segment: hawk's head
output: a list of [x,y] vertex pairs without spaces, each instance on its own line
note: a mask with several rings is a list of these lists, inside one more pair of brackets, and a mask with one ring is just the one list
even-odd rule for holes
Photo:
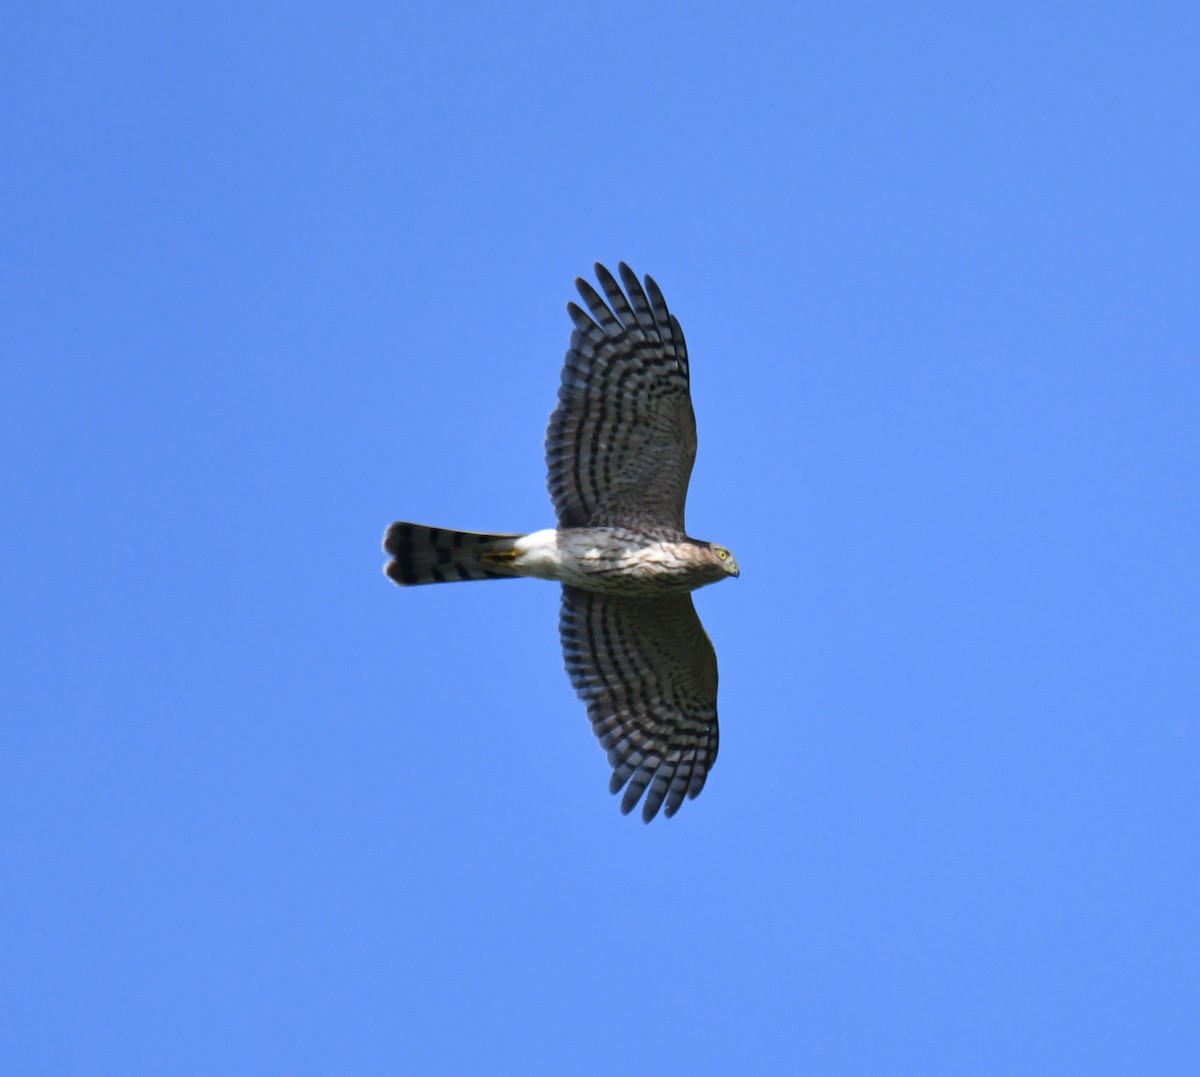
[[741,574],[736,560],[729,550],[719,545],[708,543],[708,550],[712,563],[720,568],[724,574],[735,577]]

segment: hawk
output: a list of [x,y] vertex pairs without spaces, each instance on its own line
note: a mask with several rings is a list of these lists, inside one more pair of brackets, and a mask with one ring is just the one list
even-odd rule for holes
[[697,444],[685,339],[657,284],[647,275],[643,285],[625,263],[619,264],[621,283],[600,263],[594,269],[607,301],[583,278],[574,282],[588,310],[569,302],[567,309],[574,326],[545,443],[549,487],[558,527],[525,534],[472,533],[398,522],[388,528],[384,541],[387,577],[401,586],[483,579],[534,577],[562,583],[560,632],[567,672],[612,767],[611,793],[623,792],[620,808],[627,815],[645,794],[641,817],[648,823],[661,809],[668,818],[702,790],[718,752],[716,653],[695,611],[690,591],[740,573],[733,555],[725,547],[688,537],[684,526],[685,500]]

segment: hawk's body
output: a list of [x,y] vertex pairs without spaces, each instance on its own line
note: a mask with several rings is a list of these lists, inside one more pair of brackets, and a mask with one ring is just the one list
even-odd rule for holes
[[386,572],[399,585],[524,576],[563,582],[560,628],[567,669],[613,767],[612,791],[626,787],[621,806],[627,813],[646,792],[642,815],[647,822],[662,808],[667,816],[700,792],[718,751],[716,658],[687,592],[739,572],[726,549],[689,538],[684,531],[684,502],[697,444],[683,334],[651,278],[645,278],[645,289],[625,264],[619,265],[625,292],[602,265],[595,268],[608,304],[584,280],[575,282],[592,316],[573,304],[567,306],[575,326],[546,440],[550,492],[558,515],[559,528],[526,534],[476,534],[400,522],[390,526],[383,547],[392,557]]

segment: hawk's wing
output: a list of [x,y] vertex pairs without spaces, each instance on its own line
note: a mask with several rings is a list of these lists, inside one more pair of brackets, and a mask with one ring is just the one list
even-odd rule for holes
[[685,799],[699,795],[718,753],[716,653],[695,611],[690,594],[645,599],[616,597],[564,586],[560,629],[567,670],[578,695],[586,702],[589,718],[614,770],[609,788],[614,794],[627,784],[620,809],[628,814],[645,792],[642,816],[648,823],[660,809],[670,818]]
[[644,288],[626,264],[618,265],[625,292],[602,264],[594,266],[608,303],[582,278],[575,283],[592,316],[571,302],[567,308],[575,326],[563,368],[558,405],[552,414],[546,438],[549,488],[561,527],[612,526],[660,527],[684,531],[684,504],[696,450],[695,421],[691,403],[686,345],[678,321],[670,314],[658,286],[647,275]]

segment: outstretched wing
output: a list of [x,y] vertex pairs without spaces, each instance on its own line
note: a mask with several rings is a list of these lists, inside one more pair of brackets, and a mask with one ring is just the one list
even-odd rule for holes
[[608,303],[582,278],[575,282],[591,316],[572,302],[567,307],[575,326],[563,368],[558,405],[552,414],[546,438],[549,489],[561,527],[610,526],[661,527],[684,531],[684,504],[696,450],[695,420],[691,403],[686,345],[678,322],[669,312],[659,288],[648,275],[644,287],[625,263],[618,266],[625,292],[603,265],[594,266]]
[[589,718],[614,770],[609,788],[614,794],[625,787],[620,810],[628,814],[645,792],[642,816],[647,823],[662,809],[667,817],[674,815],[685,797],[697,797],[718,754],[716,655],[688,594],[646,599],[622,598],[563,586],[560,629],[567,670],[578,695],[586,702]]

